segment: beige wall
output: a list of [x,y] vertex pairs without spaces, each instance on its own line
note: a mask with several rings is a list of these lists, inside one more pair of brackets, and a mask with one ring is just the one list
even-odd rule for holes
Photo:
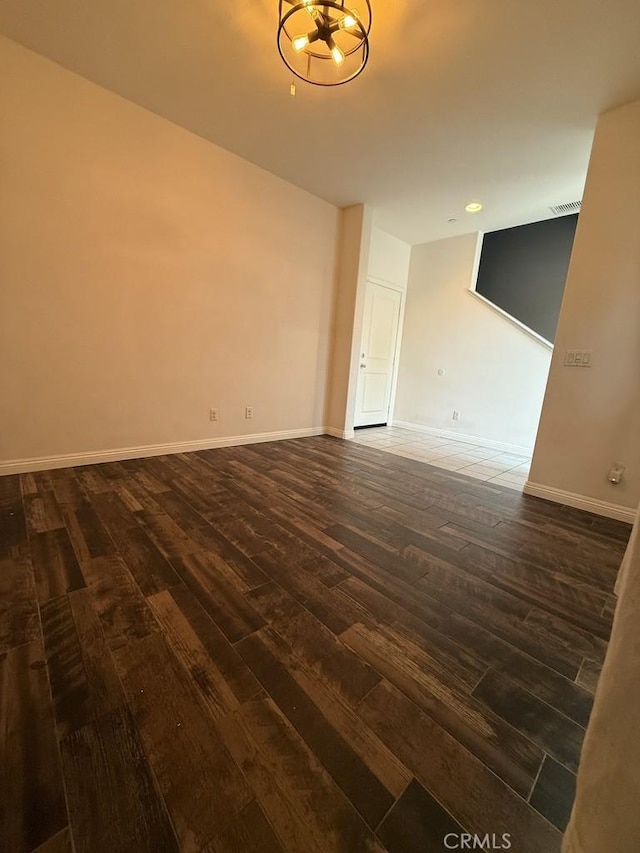
[[[603,114],[598,123],[556,339],[556,345],[530,477],[532,483],[631,508],[640,500],[640,209],[640,101]],[[591,369],[564,368],[564,352],[568,349],[593,350]],[[626,479],[618,486],[611,486],[605,478],[613,462],[626,464]]]
[[340,211],[340,236],[338,248],[333,340],[331,366],[331,380],[326,421],[333,434],[337,436],[348,436],[352,434],[358,369],[358,349],[361,337],[363,305],[368,267],[372,225],[372,211],[364,205],[356,205]]
[[[413,424],[529,449],[533,447],[550,361],[550,351],[468,292],[475,272],[478,234],[470,234],[412,247],[412,251],[394,420]],[[453,421],[453,410],[461,412],[461,421]]]
[[[227,152],[28,51],[0,37],[0,436],[0,460],[12,460],[323,426],[332,316],[338,210]],[[209,422],[209,407],[220,408],[220,422]],[[244,419],[245,404],[255,406],[254,420]]]

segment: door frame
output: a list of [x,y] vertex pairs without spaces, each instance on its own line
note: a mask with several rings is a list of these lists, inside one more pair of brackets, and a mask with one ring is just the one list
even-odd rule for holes
[[[367,275],[366,280],[365,289],[371,284],[382,286],[399,293],[400,297],[397,330],[391,375],[390,399],[387,420],[388,425],[392,425],[395,406],[395,402],[399,370],[399,363],[403,332],[406,297],[406,289],[400,285],[371,275]],[[362,347],[363,343],[362,338],[364,329],[360,328],[360,338],[358,344],[358,357],[362,352]],[[351,430],[356,429],[352,423]],[[358,372],[358,383],[361,375]]]

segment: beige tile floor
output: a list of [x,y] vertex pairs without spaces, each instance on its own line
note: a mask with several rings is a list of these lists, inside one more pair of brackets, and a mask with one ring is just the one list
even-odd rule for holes
[[357,430],[353,441],[360,444],[418,460],[444,469],[458,472],[480,480],[494,482],[521,491],[528,477],[531,459],[530,455],[519,455],[498,450],[483,445],[460,441],[396,427],[376,427],[376,428]]

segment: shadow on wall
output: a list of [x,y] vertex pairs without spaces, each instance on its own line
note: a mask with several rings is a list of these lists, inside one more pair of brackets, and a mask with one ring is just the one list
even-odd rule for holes
[[555,338],[578,218],[576,214],[484,234],[480,262],[475,291],[552,344]]

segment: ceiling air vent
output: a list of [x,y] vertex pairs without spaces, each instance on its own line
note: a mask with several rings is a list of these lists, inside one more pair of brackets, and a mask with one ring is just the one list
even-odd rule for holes
[[574,201],[576,202],[565,203],[550,207],[551,212],[557,215],[565,215],[575,213],[579,213],[581,208],[581,201]]

